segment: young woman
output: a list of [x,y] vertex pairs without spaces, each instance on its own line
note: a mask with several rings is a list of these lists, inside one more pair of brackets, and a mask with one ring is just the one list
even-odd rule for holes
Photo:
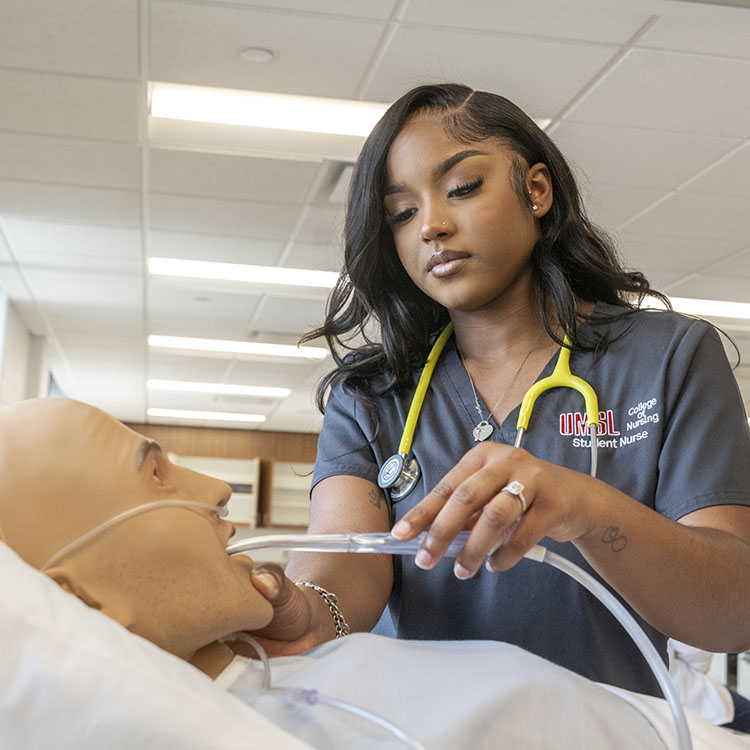
[[[654,294],[644,276],[623,270],[609,240],[586,219],[571,171],[556,146],[523,112],[503,97],[452,84],[416,88],[395,102],[369,136],[354,171],[347,210],[345,264],[321,329],[309,335],[327,337],[336,367],[318,389],[320,405],[329,391],[312,490],[310,533],[390,530],[403,540],[430,529],[417,557],[296,555],[289,564],[290,578],[303,578],[336,595],[337,602],[315,589],[286,586],[268,634],[276,653],[298,650],[347,631],[373,629],[387,602],[391,630],[398,637],[429,639],[492,639],[512,642],[591,678],[646,693],[658,692],[648,668],[613,618],[570,579],[522,557],[537,541],[598,575],[632,608],[662,655],[669,635],[716,652],[750,648],[750,439],[745,411],[719,338],[710,324],[671,313],[636,309],[644,294]],[[552,390],[538,398],[522,448],[513,447],[520,400],[533,382],[551,373],[566,334],[571,343],[571,371],[591,383],[599,398],[598,479],[589,476],[591,439],[581,395],[570,388]],[[378,487],[379,469],[397,451],[416,384],[434,341],[450,321],[453,329],[432,375],[407,460],[416,459],[421,477],[408,494]],[[449,543],[465,528],[472,532],[457,559],[443,558]]]

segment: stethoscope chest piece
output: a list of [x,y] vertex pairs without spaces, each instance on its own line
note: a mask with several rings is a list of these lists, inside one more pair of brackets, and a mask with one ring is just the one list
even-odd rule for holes
[[391,500],[396,501],[406,496],[415,487],[421,476],[421,471],[415,458],[407,460],[404,455],[398,453],[393,455],[384,462],[378,474],[378,485],[384,489],[390,489]]

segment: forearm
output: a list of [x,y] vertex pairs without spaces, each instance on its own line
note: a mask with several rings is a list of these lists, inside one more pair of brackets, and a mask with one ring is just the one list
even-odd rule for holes
[[574,543],[596,571],[627,600],[644,619],[667,635],[711,651],[742,651],[750,648],[750,598],[745,594],[750,588],[750,545],[734,534],[715,528],[689,526],[671,521],[612,488],[608,488],[593,497],[591,530]]
[[[387,602],[393,583],[392,559],[389,555],[297,552],[292,556],[287,567],[287,576],[293,580],[308,580],[336,595],[340,609],[352,631],[370,631],[377,622]],[[309,529],[309,534],[382,532],[389,530],[388,510],[382,491],[369,481],[353,476],[334,476],[320,482],[313,491]],[[310,601],[312,614],[311,628],[318,643],[336,636],[332,615],[321,596],[312,589],[304,587],[303,591]]]

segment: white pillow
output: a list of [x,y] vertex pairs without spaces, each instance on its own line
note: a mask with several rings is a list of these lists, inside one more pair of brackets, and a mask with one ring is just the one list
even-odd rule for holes
[[0,747],[10,750],[105,748],[112,750],[139,748],[244,748],[296,750],[310,747],[282,730],[238,699],[222,690],[195,668],[130,632],[97,611],[91,609],[24,562],[4,544],[0,545]]

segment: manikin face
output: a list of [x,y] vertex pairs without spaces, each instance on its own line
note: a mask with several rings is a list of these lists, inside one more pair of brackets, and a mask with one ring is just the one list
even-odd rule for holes
[[[408,275],[424,293],[451,311],[476,311],[500,304],[528,303],[531,277],[530,255],[539,235],[535,217],[544,214],[542,209],[534,213],[520,200],[511,180],[514,154],[497,140],[488,140],[467,144],[458,142],[444,132],[441,126],[442,115],[420,114],[409,120],[394,140],[387,157],[385,207],[399,257]],[[547,168],[543,165],[534,165],[527,176],[527,189],[534,199],[549,188]]]
[[172,507],[148,511],[125,520],[61,559],[45,572],[64,588],[133,631],[174,654],[188,660],[195,651],[233,632],[262,628],[272,617],[272,606],[251,583],[252,562],[245,556],[228,557],[224,548],[234,529],[207,506],[226,504],[232,490],[225,483],[172,464],[157,446],[98,409],[68,399],[37,399],[0,409],[0,534],[3,540],[32,566],[39,568],[57,551],[106,520],[133,507],[158,500],[187,499],[207,504],[206,510]]

